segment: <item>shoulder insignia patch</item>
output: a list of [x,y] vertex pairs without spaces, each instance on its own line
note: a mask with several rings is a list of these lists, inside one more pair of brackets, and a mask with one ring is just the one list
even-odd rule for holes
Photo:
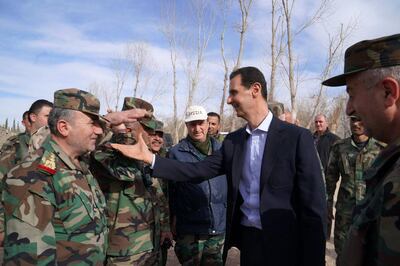
[[45,152],[37,168],[43,172],[53,175],[57,172],[56,169],[56,158],[54,153],[50,152]]

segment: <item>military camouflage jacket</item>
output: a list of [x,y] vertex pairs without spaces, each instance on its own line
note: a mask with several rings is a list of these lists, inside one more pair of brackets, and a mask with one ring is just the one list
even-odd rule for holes
[[354,214],[353,223],[350,229],[349,236],[343,252],[343,256],[340,258],[344,265],[400,265],[400,159],[400,138],[395,143],[390,145],[381,152],[368,170],[363,174],[367,184],[367,189],[365,197],[355,209]]
[[[1,184],[4,177],[10,169],[16,165],[16,164],[21,162],[23,158],[25,158],[28,154],[28,145],[30,137],[30,134],[26,132],[19,134],[15,136],[10,137],[3,145],[0,151],[0,199],[1,197]],[[4,209],[0,203],[0,232],[4,232]]]
[[105,257],[107,230],[105,211],[105,199],[97,182],[88,170],[83,162],[79,168],[74,165],[70,159],[53,140],[47,140],[40,149],[26,158],[25,162],[9,171],[5,180],[2,198],[5,210],[6,235],[4,253],[4,265],[103,265]]
[[332,147],[326,172],[326,186],[328,198],[328,204],[329,208],[332,208],[334,195],[339,177],[341,176],[340,186],[336,206],[336,212],[348,212],[351,217],[354,206],[364,198],[366,186],[363,176],[363,173],[371,164],[383,147],[383,145],[372,138],[371,137],[365,147],[361,149],[357,147],[351,137],[345,139],[336,141]]
[[168,204],[163,193],[159,180],[151,177],[144,169],[144,165],[137,161],[129,159],[125,157],[113,150],[103,146],[101,150],[96,151],[92,156],[91,168],[99,182],[106,197],[107,205],[108,226],[110,230],[109,239],[109,247],[107,251],[107,255],[114,256],[129,256],[151,250],[158,250],[159,248],[161,231],[170,231],[169,226],[169,215]]
[[22,161],[23,158],[27,156],[28,152],[28,147],[30,138],[30,134],[26,132],[10,137],[3,145],[0,151],[0,171],[4,174],[10,169],[18,163]]

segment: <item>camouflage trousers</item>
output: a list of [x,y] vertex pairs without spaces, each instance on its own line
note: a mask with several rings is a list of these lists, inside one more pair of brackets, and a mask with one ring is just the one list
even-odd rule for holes
[[219,235],[178,235],[176,239],[176,243],[174,249],[179,261],[182,265],[202,265],[206,266],[213,265],[218,266],[223,265],[222,252],[224,244],[225,237],[224,233]]
[[107,261],[106,265],[109,266],[126,266],[130,265],[139,266],[159,266],[161,262],[160,253],[161,252],[155,252],[151,250],[149,251],[148,251],[133,255],[129,256],[107,256]]
[[352,215],[351,213],[345,214],[347,213],[340,213],[336,212],[335,218],[334,239],[334,243],[335,251],[337,255],[337,259],[340,256],[343,248],[343,246],[347,238],[349,229],[350,229],[351,224],[352,220]]

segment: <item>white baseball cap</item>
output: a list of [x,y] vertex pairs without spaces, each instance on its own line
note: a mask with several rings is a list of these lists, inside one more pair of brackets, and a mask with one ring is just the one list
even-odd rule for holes
[[189,122],[199,120],[206,120],[208,116],[206,110],[201,106],[189,106],[187,110],[185,116],[185,122]]

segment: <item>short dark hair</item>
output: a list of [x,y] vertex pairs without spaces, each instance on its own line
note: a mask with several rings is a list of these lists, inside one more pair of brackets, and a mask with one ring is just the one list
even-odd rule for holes
[[[32,103],[32,104],[29,110],[28,109],[29,115],[33,113],[34,114],[38,114],[43,107],[46,106],[52,108],[53,108],[53,103],[50,102],[44,99],[39,99]],[[29,116],[28,117],[30,122],[32,122]]]
[[209,116],[217,117],[218,119],[219,122],[220,120],[220,115],[218,113],[214,112],[210,112],[206,115]]
[[41,109],[45,106],[47,106],[53,108],[53,103],[50,102],[44,99],[40,99],[34,102],[33,102],[29,110],[28,109],[29,113],[35,113],[35,114],[39,113]]
[[26,119],[27,117],[29,121],[29,111],[25,111],[22,116],[22,120]]
[[69,121],[71,121],[72,118],[73,120],[74,113],[75,111],[74,110],[59,108],[54,108],[49,112],[48,124],[51,134],[58,136],[60,136],[60,133],[58,132],[57,125],[58,121],[62,119]]
[[261,84],[261,92],[263,97],[267,102],[267,84],[264,76],[260,70],[258,68],[249,66],[250,67],[243,67],[233,71],[230,75],[230,80],[237,76],[237,75],[241,75],[241,84],[247,88],[250,88],[251,85],[257,82]]

